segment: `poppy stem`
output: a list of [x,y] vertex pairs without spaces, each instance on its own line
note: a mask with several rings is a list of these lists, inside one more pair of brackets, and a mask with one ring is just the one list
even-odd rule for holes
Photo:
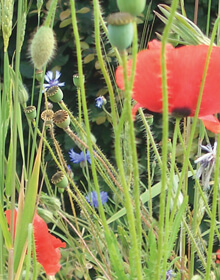
[[[166,44],[172,24],[179,2],[178,0],[173,0],[170,11],[170,15],[164,29],[161,44],[161,63],[162,85],[162,89],[163,111],[163,124],[162,147],[162,163],[161,188],[160,201],[159,220],[159,224],[158,247],[158,256],[156,272],[155,279],[158,280],[160,279],[161,269],[162,264],[162,270],[166,272],[167,261],[165,257],[164,244],[164,234],[165,211],[166,192],[167,172],[167,163],[168,141],[167,143],[168,137],[168,131],[169,127],[168,120],[168,92],[167,81],[166,58]],[[164,274],[162,279],[165,279],[166,275]]]

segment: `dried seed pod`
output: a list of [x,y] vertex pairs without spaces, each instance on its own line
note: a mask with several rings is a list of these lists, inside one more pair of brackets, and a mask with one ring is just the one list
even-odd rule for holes
[[66,176],[64,175],[62,171],[59,171],[57,172],[52,176],[51,181],[56,187],[64,189],[68,186],[68,180]]
[[24,111],[24,112],[26,116],[29,120],[34,120],[36,117],[36,107],[34,106],[29,106],[25,108]]
[[41,113],[41,117],[43,121],[44,120],[46,126],[51,126],[53,122],[53,118],[54,114],[53,110],[51,110],[47,109],[49,110],[45,110]]
[[56,103],[60,102],[63,98],[63,93],[61,89],[59,89],[61,88],[57,86],[53,86],[49,88],[46,92],[47,96],[51,101]]
[[123,13],[119,12],[121,13],[116,13],[112,14],[107,18],[108,26],[108,33],[110,42],[113,46],[117,47],[120,51],[124,50],[130,46],[133,40],[133,25],[132,23],[134,19],[133,16],[128,13]]
[[54,114],[53,119],[54,123],[59,127],[63,129],[67,129],[65,128],[69,127],[70,122],[70,118],[67,112],[63,110],[59,110]]
[[30,49],[30,56],[35,68],[40,69],[41,69],[51,60],[54,55],[55,50],[56,42],[53,30],[50,27],[42,26],[37,30],[31,42]]

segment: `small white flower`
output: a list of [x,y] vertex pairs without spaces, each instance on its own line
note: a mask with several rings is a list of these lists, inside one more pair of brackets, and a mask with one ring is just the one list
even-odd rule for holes
[[198,178],[202,177],[202,183],[205,191],[210,189],[210,185],[209,184],[211,175],[213,171],[216,158],[216,156],[217,142],[215,142],[213,146],[213,147],[209,144],[205,146],[203,145],[201,145],[202,150],[205,150],[207,153],[201,156],[193,162],[197,163],[195,164],[200,163],[200,166],[196,173],[196,177]]

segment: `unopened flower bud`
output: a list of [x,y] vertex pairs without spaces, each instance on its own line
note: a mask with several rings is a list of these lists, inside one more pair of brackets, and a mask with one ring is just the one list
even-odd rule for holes
[[59,127],[63,129],[67,129],[65,128],[69,127],[70,122],[70,118],[67,112],[63,110],[59,110],[54,114],[53,119],[54,123]]
[[113,46],[117,47],[119,51],[120,51],[124,50],[130,46],[133,40],[133,25],[132,23],[134,19],[133,16],[127,13],[114,13],[109,16],[107,20],[108,24],[108,33],[110,42]]
[[[77,88],[80,87],[80,79],[78,75],[79,74],[74,74],[73,77],[73,82],[74,84]],[[83,84],[85,81],[84,75],[83,74]]]
[[63,93],[61,89],[59,89],[61,88],[57,86],[53,86],[49,88],[46,92],[47,96],[51,101],[56,103],[60,102],[63,98]]
[[146,0],[117,0],[117,4],[119,9],[121,12],[125,12],[129,13],[134,16],[140,15],[143,11],[145,7],[146,3]]
[[40,69],[36,70],[35,77],[38,82],[42,82],[41,81],[44,76],[43,74],[43,70],[38,70]]
[[29,96],[27,91],[24,85],[19,81],[18,90],[18,99],[20,104],[26,106],[26,102],[28,101]]
[[25,108],[24,111],[24,112],[26,116],[29,120],[34,120],[36,117],[36,107],[34,106],[29,106]]
[[35,68],[40,69],[41,69],[50,61],[54,54],[56,42],[53,31],[50,27],[42,26],[37,30],[37,31],[34,36],[31,43],[30,48],[30,56],[34,65]]

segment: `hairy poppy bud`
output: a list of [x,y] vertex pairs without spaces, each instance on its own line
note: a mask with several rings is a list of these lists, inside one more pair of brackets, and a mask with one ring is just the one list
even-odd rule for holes
[[61,89],[57,86],[53,86],[49,88],[46,92],[47,96],[51,101],[56,103],[60,102],[63,98],[63,93]]
[[144,9],[146,4],[146,0],[117,0],[117,3],[118,7],[121,12],[125,12],[129,13],[134,16],[136,16],[142,13]]
[[50,27],[42,26],[37,30],[37,31],[34,36],[31,43],[30,48],[30,55],[35,68],[40,69],[41,69],[50,61],[54,54],[56,42],[53,31]]
[[[74,74],[73,77],[73,82],[74,84],[77,88],[80,87],[80,82],[79,75],[78,74]],[[83,74],[83,84],[85,81],[84,75]]]
[[29,96],[25,86],[19,81],[18,90],[18,98],[19,102],[21,105],[26,106],[26,102],[28,101]]
[[125,50],[127,48],[131,45],[133,38],[133,24],[132,24],[134,17],[127,13],[114,13],[109,16],[107,20],[108,24],[108,32],[110,43],[119,49],[119,51]]
[[59,110],[57,111],[56,111],[53,117],[53,120],[55,124],[59,127],[63,129],[65,129],[69,126],[70,122],[70,118],[67,112],[63,110]]

